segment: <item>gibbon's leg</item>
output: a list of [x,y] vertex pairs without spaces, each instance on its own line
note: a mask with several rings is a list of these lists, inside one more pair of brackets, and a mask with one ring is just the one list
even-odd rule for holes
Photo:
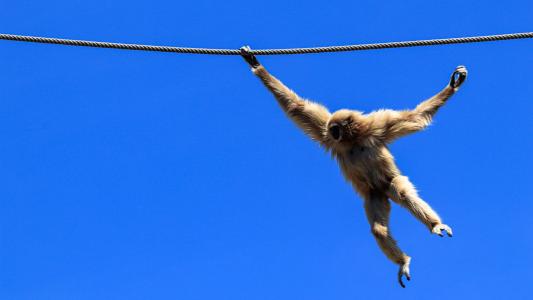
[[452,231],[450,227],[442,223],[440,218],[436,212],[424,201],[419,197],[415,188],[406,176],[397,176],[392,180],[388,195],[391,199],[407,209],[420,221],[428,227],[431,232],[440,236],[443,236],[442,231],[445,231],[450,238],[452,235]]
[[410,265],[411,258],[403,252],[398,246],[389,229],[390,203],[386,195],[371,192],[369,196],[365,200],[365,209],[368,220],[371,227],[371,231],[377,242],[380,248],[388,258],[400,266],[398,274],[398,280],[401,286],[405,288],[402,278],[404,276],[410,281],[409,265]]

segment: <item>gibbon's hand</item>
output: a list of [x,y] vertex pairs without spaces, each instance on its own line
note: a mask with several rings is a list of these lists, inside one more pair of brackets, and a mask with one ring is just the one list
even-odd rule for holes
[[250,52],[251,48],[248,46],[244,46],[240,48],[241,54],[241,55],[245,60],[252,68],[256,68],[260,66],[261,65],[255,56]]
[[461,65],[457,67],[451,76],[450,82],[449,85],[453,88],[455,89],[460,87],[465,80],[467,76],[468,71],[467,71],[466,67]]

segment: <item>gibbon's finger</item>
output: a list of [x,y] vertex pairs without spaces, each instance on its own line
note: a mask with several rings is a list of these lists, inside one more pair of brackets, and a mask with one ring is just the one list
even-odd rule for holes
[[240,49],[241,53],[241,55],[252,55],[249,53],[251,49],[251,47],[247,45],[246,46],[242,46]]
[[457,87],[461,86],[464,81],[465,81],[466,77],[466,72],[465,70],[462,70],[458,71],[458,78],[456,83],[456,87]]
[[249,46],[244,46],[240,48],[241,55],[246,62],[251,65],[250,56],[251,56],[249,52],[250,48]]
[[456,88],[457,86],[458,77],[458,73],[457,72],[453,72],[451,76],[450,83],[450,85],[452,88]]

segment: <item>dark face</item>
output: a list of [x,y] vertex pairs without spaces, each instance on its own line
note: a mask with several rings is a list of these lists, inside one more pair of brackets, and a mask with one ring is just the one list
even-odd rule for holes
[[327,129],[327,135],[329,140],[337,147],[349,146],[359,141],[364,133],[364,118],[361,112],[345,109],[341,109],[334,113],[328,122]]
[[342,138],[342,128],[339,124],[335,123],[334,123],[330,125],[329,129],[329,133],[334,140],[336,141],[340,141]]
[[346,139],[349,134],[350,129],[349,128],[349,121],[347,120],[344,120],[340,121],[332,122],[329,126],[328,130],[329,134],[335,141],[339,142]]

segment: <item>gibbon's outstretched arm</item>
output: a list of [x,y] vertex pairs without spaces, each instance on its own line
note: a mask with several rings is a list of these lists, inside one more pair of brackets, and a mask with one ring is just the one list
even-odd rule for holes
[[438,109],[443,106],[450,97],[454,95],[465,80],[467,76],[467,69],[463,66],[458,66],[452,74],[449,84],[445,88],[435,95],[419,104],[414,110],[401,111],[385,110],[381,110],[368,115],[375,120],[375,130],[377,135],[382,137],[387,143],[395,139],[408,134],[419,131],[427,127],[431,122]]
[[272,93],[281,107],[294,122],[307,134],[313,139],[321,143],[325,142],[326,129],[327,123],[330,117],[330,112],[323,106],[300,97],[267,71],[258,61],[256,57],[249,52],[250,47],[242,47],[241,52],[243,57],[252,68],[253,73],[259,77],[263,83]]

